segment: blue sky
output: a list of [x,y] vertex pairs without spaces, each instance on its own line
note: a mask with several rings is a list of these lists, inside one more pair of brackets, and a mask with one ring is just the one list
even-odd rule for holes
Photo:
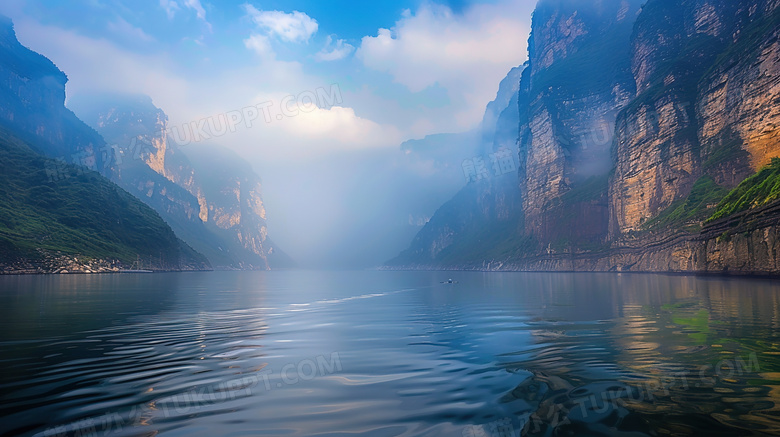
[[[113,20],[116,16],[120,16],[133,25],[142,28],[162,41],[175,39],[187,35],[195,38],[198,34],[197,26],[193,27],[198,11],[198,3],[202,7],[207,19],[220,33],[231,27],[245,15],[242,8],[246,1],[221,1],[211,4],[206,1],[190,2],[183,0],[160,2],[155,0],[132,2],[117,0],[92,1],[88,0],[54,1],[32,0],[18,3],[25,12],[44,23],[76,28],[94,35],[102,35],[105,30],[102,24]],[[392,26],[405,9],[414,10],[424,3],[420,0],[380,0],[370,1],[340,0],[322,1],[300,0],[272,0],[255,3],[260,10],[301,11],[316,19],[322,28],[354,42],[373,33],[379,28]],[[480,1],[451,0],[438,2],[457,13],[476,3],[496,3],[490,0]],[[180,17],[173,22],[166,19],[168,9]]]

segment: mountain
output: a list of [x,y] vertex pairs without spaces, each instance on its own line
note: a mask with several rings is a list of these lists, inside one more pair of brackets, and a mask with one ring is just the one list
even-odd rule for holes
[[173,270],[209,269],[208,261],[177,238],[169,226],[151,209],[94,171],[103,168],[106,146],[102,137],[82,122],[64,106],[66,76],[48,59],[23,47],[17,40],[10,20],[0,16],[0,146],[0,180],[2,184],[0,226],[0,266],[4,272],[107,271],[134,265],[148,269]]
[[28,144],[5,129],[0,129],[0,222],[0,272],[108,271],[130,267],[138,260],[142,262],[139,267],[167,270],[201,270],[209,267],[205,258],[181,242],[153,210],[95,172],[43,156],[35,152]]
[[219,147],[200,145],[190,145],[182,150],[194,167],[193,182],[187,185],[191,191],[194,189],[201,194],[198,198],[201,206],[202,216],[208,228],[222,239],[235,253],[243,251],[242,259],[263,259],[267,268],[287,268],[295,266],[295,262],[284,253],[267,235],[266,212],[262,197],[262,184],[260,178],[249,164],[231,150]]
[[156,210],[183,240],[207,257],[215,268],[240,269],[268,269],[272,267],[289,267],[294,263],[268,238],[260,178],[255,174],[250,165],[228,149],[211,146],[189,145],[180,149],[168,134],[168,117],[162,110],[156,107],[147,95],[93,95],[89,96],[74,96],[67,104],[110,143],[110,161],[105,166],[107,176]]
[[[395,267],[536,270],[692,271],[746,273],[780,273],[772,188],[771,166],[760,183],[749,178],[780,154],[778,139],[780,84],[780,13],[777,1],[629,0],[540,0],[533,17],[528,62],[518,83],[517,115],[511,114],[516,131],[518,168],[505,192],[521,206],[502,210],[500,197],[484,196],[496,178],[475,181],[436,213],[408,249],[388,264]],[[490,214],[497,208],[508,214]]]
[[105,151],[105,142],[101,136],[82,122],[69,110],[64,105],[67,76],[61,71],[47,58],[26,48],[17,41],[11,20],[0,15],[0,102],[0,120],[12,125],[15,131],[32,135],[36,140],[30,143],[36,150],[49,156],[86,166],[94,170],[100,169],[103,163],[102,156]]

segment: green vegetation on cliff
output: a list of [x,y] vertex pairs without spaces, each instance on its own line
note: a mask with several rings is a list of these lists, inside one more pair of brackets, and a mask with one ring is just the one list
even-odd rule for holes
[[773,158],[770,164],[762,169],[757,173],[744,181],[727,195],[718,205],[717,210],[708,221],[712,221],[729,216],[733,214],[766,205],[780,199],[780,158]]
[[645,229],[651,229],[671,226],[673,227],[690,225],[692,222],[696,222],[695,226],[706,218],[706,213],[710,206],[718,203],[728,192],[728,190],[716,184],[712,177],[705,175],[698,179],[694,185],[688,197],[677,201],[654,218],[645,224]]
[[10,262],[21,259],[35,259],[40,256],[39,249],[98,259],[115,259],[131,264],[137,257],[152,258],[155,265],[165,268],[179,268],[182,261],[186,263],[203,263],[204,258],[180,242],[172,231],[152,209],[95,172],[41,156],[33,151],[29,145],[5,129],[0,127],[0,262]]

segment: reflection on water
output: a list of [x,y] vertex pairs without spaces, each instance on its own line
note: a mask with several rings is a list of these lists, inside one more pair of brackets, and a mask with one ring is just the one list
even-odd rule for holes
[[[780,286],[774,281],[645,275],[446,273],[406,272],[218,272],[210,273],[0,278],[0,435],[62,436],[243,435],[499,436],[510,435],[780,435]],[[458,284],[440,284],[452,275]]]

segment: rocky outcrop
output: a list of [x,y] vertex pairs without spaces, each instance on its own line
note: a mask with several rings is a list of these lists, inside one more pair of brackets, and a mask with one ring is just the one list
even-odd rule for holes
[[[588,178],[606,175],[610,168],[610,149],[615,118],[618,112],[635,94],[635,86],[629,70],[628,40],[639,5],[639,1],[601,1],[590,8],[582,8],[578,2],[541,1],[535,15],[529,47],[530,72],[521,88],[520,103],[519,137],[521,156],[520,188],[522,192],[526,231],[540,241],[570,240],[574,236],[561,235],[559,230],[572,227],[560,219],[581,208],[576,202],[559,202],[563,195],[581,186]],[[606,235],[606,222],[591,224],[597,228],[588,230],[597,239]],[[606,217],[606,212],[597,211],[597,206],[605,203],[590,204],[595,216]]]
[[99,96],[77,96],[68,104],[110,142],[115,154],[108,173],[111,178],[157,210],[183,240],[208,257],[215,268],[246,269],[269,269],[275,260],[282,264],[290,264],[284,254],[268,239],[264,205],[262,200],[260,180],[249,165],[231,151],[216,147],[186,146],[187,154],[168,137],[168,117],[162,110],[154,106],[150,97],[141,95],[103,95]]
[[[478,187],[467,187],[437,213],[413,242],[410,249],[391,263],[398,264],[426,259],[435,263],[482,259],[495,256],[513,257],[529,251],[540,252],[574,243],[596,245],[607,236],[608,212],[606,176],[611,167],[610,158],[614,121],[618,112],[634,95],[634,82],[630,72],[629,39],[640,1],[604,0],[595,4],[573,1],[547,0],[540,2],[534,15],[529,46],[529,60],[522,70],[515,70],[502,82],[497,99],[489,105],[482,128],[489,133],[483,149],[494,153],[500,149],[511,150],[517,170],[515,179],[491,177],[474,182]],[[513,90],[512,98],[499,117],[494,117],[495,107],[508,90]],[[493,130],[501,132],[490,141]]]
[[212,232],[229,242],[234,251],[243,251],[249,254],[245,259],[259,258],[267,268],[292,266],[292,261],[269,239],[266,221],[266,211],[262,196],[262,182],[250,165],[233,152],[224,148],[210,146],[190,145],[184,151],[194,170],[191,177],[186,180],[179,178],[181,184],[197,197],[201,211],[199,217]]
[[[737,35],[733,44],[724,52],[701,82],[697,104],[697,113],[699,117],[699,139],[703,147],[703,157],[713,160],[710,165],[724,172],[723,183],[733,186],[746,175],[767,164],[771,158],[777,156],[780,144],[780,61],[777,56],[780,51],[779,3],[766,1],[743,6],[738,12],[740,21],[731,34]],[[719,149],[730,151],[729,146],[737,152],[732,155],[739,158],[739,162],[731,163],[719,158]]]
[[690,104],[686,105],[680,95],[670,94],[650,104],[640,106],[622,114],[617,126],[617,147],[615,171],[610,183],[611,238],[615,239],[633,231],[641,231],[644,224],[690,192],[695,181],[701,174],[701,163],[695,133],[694,115]]
[[780,203],[775,203],[762,208],[742,212],[707,225],[698,239],[692,259],[696,271],[712,273],[755,274],[776,275],[780,270],[780,225],[777,220],[780,215]]
[[30,140],[42,154],[68,162],[88,167],[93,170],[100,170],[103,164],[102,155],[105,151],[105,143],[99,134],[79,120],[75,115],[64,106],[67,76],[61,71],[47,58],[21,45],[17,39],[11,20],[0,14],[0,102],[0,123]]

